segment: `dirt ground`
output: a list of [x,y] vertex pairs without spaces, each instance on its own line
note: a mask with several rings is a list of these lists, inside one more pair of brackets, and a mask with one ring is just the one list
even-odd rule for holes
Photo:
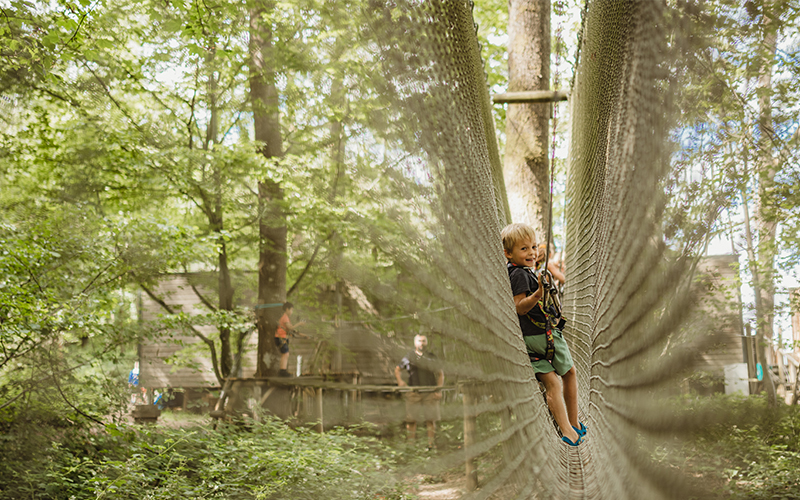
[[466,483],[464,475],[449,474],[438,476],[431,476],[420,474],[413,478],[411,493],[415,494],[420,500],[455,500],[461,498],[466,492]]

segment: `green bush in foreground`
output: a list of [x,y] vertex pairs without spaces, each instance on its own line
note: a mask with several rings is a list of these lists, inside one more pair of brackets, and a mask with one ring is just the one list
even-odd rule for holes
[[0,498],[85,499],[184,499],[188,498],[229,499],[327,498],[368,499],[405,499],[392,475],[392,453],[373,438],[355,437],[338,430],[323,434],[289,428],[280,421],[269,419],[261,423],[254,423],[245,430],[234,426],[222,426],[215,431],[207,428],[184,429],[144,428],[110,425],[103,432],[63,434],[26,461],[10,462],[6,452],[0,470]]
[[710,425],[677,446],[669,446],[662,458],[690,475],[702,477],[707,486],[715,485],[714,489],[720,497],[736,499],[800,499],[800,406],[780,405],[776,408],[768,408],[763,397],[714,396],[692,399],[690,412],[706,415],[719,415],[719,421]]

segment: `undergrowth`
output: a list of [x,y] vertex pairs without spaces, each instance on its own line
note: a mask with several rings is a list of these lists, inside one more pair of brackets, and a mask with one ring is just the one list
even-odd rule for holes
[[223,425],[215,430],[199,426],[187,429],[178,429],[110,424],[103,428],[39,426],[36,431],[26,426],[24,436],[19,428],[3,434],[6,446],[0,447],[0,499],[155,499],[160,500],[193,498],[216,499],[372,499],[379,498],[401,500],[407,498],[393,472],[396,462],[394,452],[372,437],[357,437],[336,429],[322,434],[302,429],[292,429],[279,420],[267,419],[259,423],[254,422],[245,429],[237,426]]
[[655,454],[661,463],[676,467],[689,477],[698,478],[719,498],[764,500],[769,499],[800,499],[800,406],[789,406],[781,404],[776,408],[769,408],[764,397],[715,396],[694,398],[689,403],[689,412],[694,412],[698,415],[717,415],[717,421],[700,427],[685,440],[673,442],[660,448]]

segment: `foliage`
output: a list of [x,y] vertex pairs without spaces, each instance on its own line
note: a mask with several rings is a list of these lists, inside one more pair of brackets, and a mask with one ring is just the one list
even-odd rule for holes
[[[250,422],[245,429],[237,425],[223,425],[214,431],[203,426],[184,429],[129,427],[122,424],[110,424],[104,429],[67,429],[63,431],[28,435],[11,434],[17,446],[3,448],[0,475],[0,498],[92,499],[157,499],[202,498],[244,499],[317,498],[372,499],[378,497],[400,500],[406,498],[394,476],[395,460],[393,453],[374,438],[353,436],[348,432],[336,430],[322,434],[300,429],[291,429],[279,421],[269,418],[260,423]],[[33,453],[18,445],[39,444]]]
[[797,473],[800,466],[800,406],[781,406],[769,409],[765,397],[716,396],[712,397],[691,398],[685,401],[689,418],[713,416],[713,421],[701,427],[683,442],[675,441],[656,452],[661,463],[669,463],[687,475],[701,477],[704,485],[718,484],[715,493],[726,498],[769,499],[778,498],[793,499],[800,498],[800,478]]
[[[136,298],[125,290],[125,284],[135,276],[149,275],[147,266],[162,267],[195,255],[202,245],[194,246],[176,235],[185,234],[183,228],[154,219],[134,219],[127,217],[98,217],[95,213],[69,205],[63,206],[28,201],[6,211],[4,224],[0,228],[0,347],[0,406],[10,404],[33,390],[56,391],[57,399],[69,400],[70,386],[82,378],[81,374],[86,368],[117,360],[121,349],[136,336],[137,315],[133,307]],[[97,378],[92,384],[97,394],[109,392],[101,388],[106,380]],[[109,393],[106,403],[114,407],[119,403],[119,398]],[[103,415],[109,408],[89,404]],[[88,386],[79,384],[73,388],[82,393]]]
[[[798,41],[794,29],[800,13],[796,2],[749,1],[744,3],[720,0],[703,3],[703,9],[677,2],[671,12],[674,31],[670,48],[671,72],[666,84],[675,91],[675,108],[681,114],[674,117],[674,153],[672,158],[671,185],[664,232],[667,241],[674,244],[692,242],[698,251],[704,252],[710,238],[729,239],[736,252],[752,250],[747,267],[761,275],[760,287],[767,292],[781,291],[776,269],[782,269],[787,273],[796,273],[798,259],[797,218],[799,207],[797,193],[799,137],[796,116],[800,99]],[[775,38],[775,49],[771,52],[767,42],[772,33]],[[770,224],[778,224],[777,238],[767,229]],[[771,316],[772,310],[758,314]],[[749,212],[749,218],[743,215],[745,207]]]

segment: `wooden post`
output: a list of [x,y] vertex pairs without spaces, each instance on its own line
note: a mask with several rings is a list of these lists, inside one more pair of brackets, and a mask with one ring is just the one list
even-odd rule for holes
[[464,415],[464,450],[466,457],[466,481],[468,491],[475,491],[478,486],[477,469],[475,459],[469,457],[470,450],[475,445],[476,417],[470,413],[475,401],[469,390],[469,386],[465,384],[462,388]]
[[[358,420],[357,397],[357,391],[354,389],[349,392],[350,406],[349,405],[347,416],[349,423],[354,423]],[[354,373],[352,377],[352,385],[358,385],[358,374]]]
[[321,387],[316,389],[317,410],[319,421],[316,427],[318,432],[322,433],[324,432],[323,417],[323,390]]
[[787,396],[786,391],[786,387],[789,383],[788,376],[788,371],[783,361],[783,355],[779,348],[775,348],[775,352],[776,364],[778,368],[778,378],[780,386],[776,389],[776,393],[783,397],[784,403]]
[[756,394],[758,390],[758,386],[759,382],[753,382],[757,375],[755,349],[755,337],[752,336],[750,324],[745,325],[747,347],[748,365],[749,389],[751,395]]
[[524,103],[549,103],[568,100],[569,92],[561,90],[549,91],[551,90],[541,90],[537,91],[507,92],[506,93],[496,94],[491,97],[494,104],[505,103],[513,104]]
[[260,421],[261,393],[261,386],[259,382],[255,382],[253,388],[252,395],[253,407],[252,409],[253,413],[253,417],[255,421]]

